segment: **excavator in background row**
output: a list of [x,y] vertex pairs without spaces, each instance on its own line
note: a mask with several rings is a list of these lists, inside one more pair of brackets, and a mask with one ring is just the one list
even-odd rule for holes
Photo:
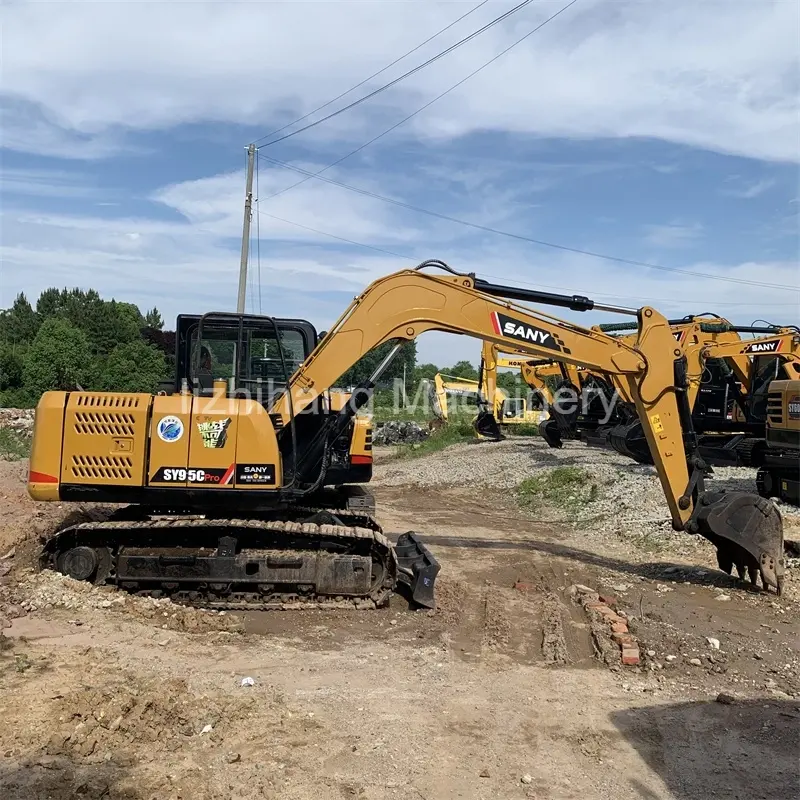
[[[438,563],[416,531],[405,532],[394,542],[383,533],[363,486],[337,482],[334,453],[351,437],[354,416],[369,400],[375,383],[403,343],[431,330],[466,335],[531,355],[531,359],[547,358],[615,377],[626,385],[643,428],[675,530],[703,536],[715,546],[720,569],[781,592],[785,571],[783,528],[780,513],[771,501],[750,493],[716,491],[708,482],[713,472],[699,455],[687,396],[687,364],[666,319],[650,306],[636,310],[597,304],[588,298],[494,284],[435,260],[378,279],[357,296],[321,340],[309,321],[211,313],[184,327],[176,342],[176,390],[171,394],[74,391],[45,392],[37,406],[27,488],[34,501],[111,503],[119,507],[108,519],[66,526],[44,544],[40,564],[78,579],[113,585],[136,594],[170,597],[179,602],[211,608],[376,607],[387,605],[394,591],[405,589],[416,606],[434,607]],[[637,321],[636,340],[626,344],[603,332],[582,327],[520,303],[633,315]],[[389,341],[395,346],[338,412],[325,399],[339,377],[364,354]],[[201,376],[201,347],[208,344],[223,354],[231,374]]]
[[792,379],[774,379],[769,386],[767,401],[766,443],[756,481],[759,494],[764,497],[777,497],[785,502],[800,505],[800,379],[796,377]]

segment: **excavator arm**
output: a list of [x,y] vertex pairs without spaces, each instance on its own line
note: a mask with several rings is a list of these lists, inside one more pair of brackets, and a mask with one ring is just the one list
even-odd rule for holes
[[[438,260],[380,278],[357,297],[292,377],[286,390],[274,403],[271,413],[280,415],[285,424],[309,405],[361,356],[387,341],[411,340],[430,330],[470,336],[523,353],[616,376],[627,385],[645,434],[675,529],[702,534],[717,546],[719,565],[729,571],[735,566],[742,577],[746,570],[753,582],[760,572],[764,585],[780,586],[783,573],[783,544],[781,518],[772,505],[753,494],[714,495],[705,491],[704,480],[707,468],[697,456],[688,405],[679,399],[679,389],[685,385],[685,363],[668,321],[654,309],[647,306],[636,311],[596,305],[586,297],[560,295],[493,284],[469,274],[458,274]],[[634,345],[621,342],[606,333],[578,326],[512,301],[527,301],[584,311],[599,307],[605,310],[636,314],[638,328]],[[359,389],[369,393],[380,369],[366,385],[357,388],[349,405],[352,414],[357,410]],[[449,274],[435,275],[421,271],[429,266],[446,269]]]

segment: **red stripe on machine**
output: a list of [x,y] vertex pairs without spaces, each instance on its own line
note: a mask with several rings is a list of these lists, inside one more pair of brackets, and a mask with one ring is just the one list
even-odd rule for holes
[[499,335],[501,334],[501,328],[497,312],[491,312],[491,319],[495,333]]
[[47,474],[35,471],[30,471],[28,480],[32,483],[58,483],[58,478],[54,476]]

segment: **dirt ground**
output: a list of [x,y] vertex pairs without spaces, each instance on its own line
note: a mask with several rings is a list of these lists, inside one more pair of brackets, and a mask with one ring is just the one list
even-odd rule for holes
[[[712,549],[693,548],[688,559],[677,533],[674,554],[654,556],[630,543],[541,521],[517,508],[511,496],[463,487],[427,488],[381,485],[382,466],[375,470],[379,518],[387,531],[420,530],[441,564],[436,612],[412,612],[399,596],[386,611],[301,611],[235,615],[196,611],[91,587],[32,569],[39,537],[71,514],[93,514],[93,509],[34,505],[25,495],[26,462],[0,463],[0,557],[14,546],[13,556],[0,562],[0,714],[0,797],[5,799],[169,800],[450,798],[629,799],[783,798],[797,796],[800,746],[800,594],[794,574],[782,598],[749,590],[714,569]],[[603,655],[596,630],[569,590],[578,583],[597,590],[627,614],[643,663],[628,668]]]

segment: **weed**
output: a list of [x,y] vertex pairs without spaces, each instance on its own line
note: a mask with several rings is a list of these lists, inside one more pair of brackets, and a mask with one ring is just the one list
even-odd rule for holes
[[19,673],[23,673],[30,669],[32,665],[27,655],[23,653],[15,655],[15,670]]
[[517,498],[521,507],[537,511],[542,505],[547,504],[567,509],[574,512],[583,508],[599,498],[599,486],[592,481],[590,475],[586,470],[576,467],[558,467],[544,473],[526,479],[517,486]]
[[12,429],[6,428],[0,428],[0,458],[10,461],[14,461],[29,457],[30,453],[30,440],[23,435]]
[[432,433],[429,437],[420,443],[399,445],[396,456],[404,458],[411,458],[420,457],[446,448],[452,445],[469,441],[476,441],[476,436],[471,422],[463,419],[450,422]]

